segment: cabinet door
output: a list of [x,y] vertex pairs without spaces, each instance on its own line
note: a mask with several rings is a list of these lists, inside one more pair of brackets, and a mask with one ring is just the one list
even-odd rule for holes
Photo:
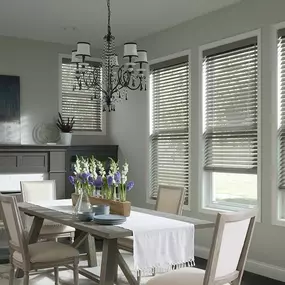
[[30,172],[39,173],[43,173],[48,171],[48,157],[47,153],[24,153],[18,155],[18,165],[17,165],[19,170],[23,171],[23,173]]
[[9,153],[5,154],[0,154],[0,167],[1,173],[9,173],[15,171],[16,171],[17,165],[17,154],[13,153]]

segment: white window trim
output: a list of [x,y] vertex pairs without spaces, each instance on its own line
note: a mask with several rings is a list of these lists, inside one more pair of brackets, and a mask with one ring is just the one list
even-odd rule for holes
[[[71,59],[71,55],[67,54],[59,54],[58,59],[59,72],[58,76],[59,80],[59,95],[58,108],[59,112],[61,112],[62,106],[62,90],[61,75],[61,71],[62,59],[65,58]],[[106,112],[102,112],[102,130],[100,131],[75,131],[74,130],[73,135],[106,135]],[[87,60],[97,62],[102,62],[102,59],[92,57]]]
[[[200,161],[203,161],[204,156],[203,151],[203,131],[202,127],[204,118],[204,100],[202,84],[203,75],[203,51],[222,45],[228,44],[237,41],[245,39],[252,37],[257,37],[258,55],[258,92],[257,96],[258,104],[258,112],[257,116],[258,126],[258,152],[257,175],[257,209],[259,209],[258,220],[261,220],[261,151],[261,29],[241,34],[221,40],[206,44],[199,47],[199,103],[200,113],[199,120],[201,121],[200,125],[199,136],[199,145],[200,149],[198,150],[200,158]],[[205,187],[206,183],[205,180],[207,175],[203,168],[203,163],[200,163],[199,168],[199,172],[203,175],[200,175],[199,184],[199,189],[201,189],[198,194],[199,198],[199,204],[198,208],[200,213],[216,215],[217,212],[226,211],[237,211],[243,209],[247,209],[251,207],[238,206],[208,203],[213,200],[209,200],[212,196],[212,191],[211,187]]]
[[[281,192],[278,188],[278,163],[277,159],[273,162],[272,177],[273,175],[272,184],[272,196],[271,210],[271,221],[272,225],[282,226],[285,227],[285,218],[282,218],[282,213],[283,215],[282,210],[285,206],[285,191]],[[281,22],[272,26],[271,33],[271,42],[272,46],[271,50],[272,76],[272,100],[274,100],[273,105],[273,114],[278,114],[278,61],[278,57],[276,44],[278,39],[278,30],[285,28],[285,22]],[[277,135],[278,127],[278,118],[276,115],[271,118],[272,122],[272,126],[275,130],[275,136],[272,137],[271,140],[273,146],[272,149],[272,153],[274,159],[277,158],[278,153],[277,147],[278,137],[278,133]]]
[[[191,123],[191,51],[192,50],[188,49],[183,51],[171,54],[170,55],[151,60],[149,62],[148,66],[169,60],[188,55],[188,60],[190,73],[189,80],[190,93],[189,108],[189,120]],[[148,80],[147,105],[148,106],[147,111],[148,109],[147,114],[148,121],[147,123],[149,127],[148,135],[146,143],[147,143],[147,150],[149,147],[149,138],[151,134],[152,124],[151,118],[152,116],[152,112],[151,87],[150,80]],[[146,189],[146,203],[150,205],[154,205],[156,204],[156,200],[150,198],[150,172],[151,171],[146,171],[146,184],[148,187],[148,189]],[[190,211],[191,211],[190,207],[191,199],[191,175],[192,174],[188,173],[189,177],[189,188],[190,192],[188,196],[188,205],[183,205],[183,210]],[[189,130],[188,138],[189,140],[189,152],[190,166],[191,164],[191,130]],[[150,166],[149,154],[148,156],[148,161],[147,165],[149,166],[149,170],[151,165]],[[149,69],[148,72],[148,78],[150,78],[149,73]]]

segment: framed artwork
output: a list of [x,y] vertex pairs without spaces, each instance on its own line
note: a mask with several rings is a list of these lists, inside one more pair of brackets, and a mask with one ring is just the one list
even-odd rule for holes
[[20,113],[20,76],[14,76],[0,75],[0,144],[21,144],[21,136]]

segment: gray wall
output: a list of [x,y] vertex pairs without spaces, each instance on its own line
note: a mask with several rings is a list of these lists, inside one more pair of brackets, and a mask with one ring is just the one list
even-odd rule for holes
[[[185,212],[186,215],[213,220],[215,216],[198,213],[198,194],[201,190],[198,178],[199,174],[196,166],[199,165],[198,147],[199,141],[199,125],[195,119],[199,117],[198,102],[198,85],[199,65],[198,60],[199,56],[198,49],[200,45],[216,41],[250,31],[261,28],[262,70],[261,100],[262,108],[261,129],[262,133],[261,160],[262,223],[257,224],[250,252],[249,258],[253,261],[248,264],[248,269],[263,274],[285,280],[285,250],[285,228],[271,225],[272,199],[271,192],[273,184],[272,179],[272,166],[275,160],[271,139],[276,133],[271,120],[275,113],[274,108],[275,100],[270,96],[272,92],[271,86],[274,82],[271,77],[271,71],[274,67],[271,61],[272,50],[273,46],[271,25],[285,20],[285,0],[245,0],[240,3],[195,19],[175,27],[147,37],[138,41],[139,47],[148,50],[149,60],[173,54],[191,48],[192,96],[192,125],[191,129],[192,147],[191,212]],[[121,159],[126,158],[130,164],[130,176],[136,183],[134,190],[129,197],[134,205],[144,207],[150,207],[146,202],[146,192],[148,188],[147,173],[149,168],[148,161],[148,137],[149,133],[148,118],[148,104],[146,92],[136,92],[129,95],[129,100],[118,107],[115,112],[110,115],[109,126],[110,139],[114,143],[119,145]],[[205,230],[196,233],[196,245],[200,248],[209,248],[212,235],[212,230]],[[204,252],[200,250],[200,256]]]
[[[74,47],[31,40],[25,40],[7,37],[0,37],[0,74],[5,75],[15,75],[20,76],[21,100],[21,142],[25,144],[33,144],[32,131],[36,124],[46,122],[51,122],[57,117],[58,107],[59,85],[59,68],[58,53],[69,54]],[[107,136],[74,136],[71,144],[97,144],[105,142]],[[98,51],[93,51],[93,57],[100,57]]]

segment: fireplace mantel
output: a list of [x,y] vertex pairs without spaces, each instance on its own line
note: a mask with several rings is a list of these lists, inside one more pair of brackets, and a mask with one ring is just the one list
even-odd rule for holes
[[73,190],[72,186],[68,182],[68,176],[72,174],[72,166],[75,161],[76,155],[88,157],[94,156],[97,160],[106,160],[110,157],[117,160],[118,149],[118,145],[76,145],[72,146],[56,145],[0,145],[0,174],[35,173],[46,173],[48,178],[56,181],[57,189],[57,199],[65,198],[69,198]]

